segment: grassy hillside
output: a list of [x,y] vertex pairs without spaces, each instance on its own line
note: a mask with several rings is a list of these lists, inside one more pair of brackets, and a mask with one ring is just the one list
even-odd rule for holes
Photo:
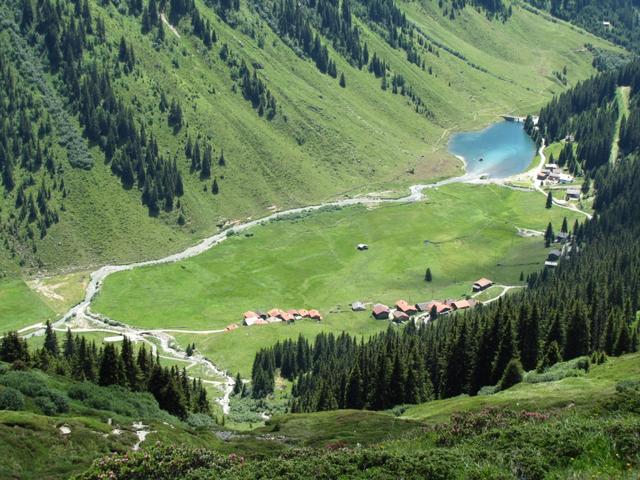
[[[224,220],[265,214],[267,207],[308,204],[337,196],[455,174],[459,165],[445,153],[446,137],[452,129],[479,127],[495,119],[497,114],[511,111],[532,112],[563,87],[550,73],[567,65],[570,84],[591,74],[591,54],[582,47],[587,41],[608,49],[606,43],[557,23],[553,24],[517,7],[508,22],[491,22],[474,9],[466,9],[454,21],[443,19],[434,2],[399,4],[419,30],[443,47],[424,55],[432,75],[405,60],[403,51],[391,48],[363,19],[354,18],[369,49],[388,61],[392,71],[403,75],[429,108],[430,118],[416,114],[407,98],[380,90],[380,81],[364,69],[354,68],[330,47],[330,54],[347,78],[347,88],[341,89],[334,78],[319,73],[311,61],[302,59],[270,29],[252,8],[242,2],[232,27],[201,2],[195,2],[203,17],[210,21],[218,40],[209,52],[192,34],[187,18],[175,26],[179,38],[167,28],[165,42],[159,45],[151,34],[140,34],[140,19],[99,2],[89,2],[93,17],[104,20],[107,41],[87,57],[113,59],[123,34],[134,47],[136,62],[132,74],[116,76],[113,81],[118,96],[133,108],[135,118],[157,137],[160,151],[167,159],[175,156],[184,176],[186,194],[181,200],[187,225],[176,225],[177,212],[149,218],[136,189],[124,191],[95,147],[90,150],[95,162],[89,171],[65,166],[64,153],[58,150],[68,194],[58,223],[52,226],[45,237],[34,241],[38,252],[19,251],[13,262],[21,258],[34,268],[50,270],[153,257],[176,250],[217,229]],[[259,116],[235,89],[230,70],[218,56],[225,43],[240,60],[263,67],[258,71],[279,104],[278,114],[271,122]],[[216,159],[223,148],[228,166],[213,169],[221,187],[219,195],[211,195],[209,182],[201,182],[189,169],[183,150],[186,136],[210,138]],[[167,124],[166,115],[157,108],[161,93],[181,102],[186,125],[175,135]],[[507,45],[519,55],[499,55],[497,45]],[[2,41],[18,49],[5,30]],[[45,70],[43,79],[55,85]],[[31,83],[26,74],[21,81]]]
[[[370,478],[375,475],[381,478],[467,478],[541,479],[546,478],[636,478],[640,462],[636,446],[639,427],[638,420],[637,381],[630,381],[638,372],[640,356],[635,354],[607,361],[604,365],[594,366],[581,378],[584,389],[576,386],[576,378],[568,378],[543,384],[554,397],[552,401],[532,394],[538,401],[525,404],[511,403],[507,406],[500,400],[503,395],[523,396],[540,385],[523,384],[493,396],[455,399],[427,403],[409,410],[400,419],[392,414],[349,410],[278,416],[252,434],[275,438],[271,454],[258,458],[246,457],[241,461],[204,450],[151,448],[142,455],[131,455],[125,466],[115,458],[96,465],[80,478],[93,479],[109,473],[124,475],[131,469],[142,473],[141,478],[170,478],[172,473],[152,466],[179,460],[180,475],[189,478],[203,478],[214,474],[221,478],[245,478],[259,474],[268,478],[289,478],[313,470],[321,478]],[[283,455],[277,448],[284,444],[295,447]],[[486,399],[483,405],[473,402],[479,398]]]

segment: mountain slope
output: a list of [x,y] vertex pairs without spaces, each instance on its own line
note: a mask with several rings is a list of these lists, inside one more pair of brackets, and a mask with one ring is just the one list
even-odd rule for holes
[[[169,162],[175,160],[184,184],[184,195],[172,200],[171,212],[161,208],[151,216],[141,203],[142,183],[123,190],[120,179],[113,175],[114,162],[104,163],[104,137],[79,149],[92,165],[88,170],[70,166],[59,138],[61,126],[68,126],[74,143],[84,142],[82,121],[47,57],[40,31],[29,32],[20,26],[24,5],[17,1],[3,5],[2,42],[19,83],[28,88],[42,105],[31,113],[34,125],[39,124],[39,110],[56,113],[48,97],[58,96],[65,122],[53,121],[53,132],[43,134],[39,141],[48,145],[58,171],[47,180],[48,188],[64,179],[64,188],[49,201],[58,219],[46,228],[43,239],[29,230],[29,223],[11,220],[19,184],[30,175],[36,180],[25,191],[36,196],[42,170],[30,171],[16,164],[14,188],[5,195],[2,218],[8,251],[2,252],[2,269],[9,274],[19,262],[33,270],[57,271],[64,268],[153,257],[176,250],[217,229],[224,221],[265,214],[268,208],[314,203],[339,195],[405,185],[423,179],[453,175],[460,167],[445,151],[447,135],[453,129],[480,126],[509,111],[527,112],[541,105],[549,95],[564,88],[551,73],[567,66],[570,84],[590,74],[592,57],[583,47],[586,42],[615,50],[596,38],[550,22],[515,6],[508,21],[491,20],[471,7],[461,11],[454,20],[443,17],[435,2],[397,4],[410,23],[411,44],[425,62],[425,70],[408,60],[406,51],[392,47],[382,28],[354,6],[353,23],[359,30],[362,44],[388,64],[386,92],[380,88],[381,81],[364,66],[361,71],[333,48],[329,33],[320,38],[347,85],[341,89],[337,78],[321,73],[311,59],[301,57],[250,4],[240,3],[239,10],[224,14],[218,5],[196,1],[193,7],[210,25],[217,39],[209,50],[195,34],[189,16],[173,18],[166,5],[168,21],[176,24],[141,33],[141,14],[131,7],[88,1],[92,28],[83,51],[84,67],[76,62],[79,79],[87,78],[92,62],[107,65],[114,94],[130,110],[133,120],[158,142],[158,156]],[[242,95],[242,60],[277,102],[276,114],[270,121]],[[211,144],[213,165],[211,175],[190,171],[190,161],[184,153],[188,136],[194,142],[199,135],[202,149]],[[491,37],[498,35],[520,53],[535,43],[538,50],[525,57],[500,54]],[[162,101],[180,104],[183,121],[180,130],[169,125],[169,110],[158,107]],[[26,71],[19,52],[28,58],[43,58],[43,67],[34,74]],[[392,93],[392,79],[400,74],[404,80],[407,96]],[[124,58],[119,52],[122,37],[135,59]],[[65,3],[64,20],[74,7],[73,2]],[[212,196],[214,178],[220,193]],[[223,151],[226,165],[217,165]],[[423,113],[415,113],[417,100]],[[223,61],[222,51],[232,52]]]

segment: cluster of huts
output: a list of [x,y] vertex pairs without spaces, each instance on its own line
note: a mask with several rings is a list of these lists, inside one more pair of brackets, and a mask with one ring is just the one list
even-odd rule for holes
[[[262,325],[280,322],[285,322],[289,323],[306,318],[318,321],[321,321],[323,318],[320,312],[315,309],[305,310],[307,309],[292,309],[285,311],[278,308],[274,308],[266,312],[258,311],[246,311],[243,315],[242,326]],[[238,328],[238,324],[231,324],[225,329],[228,331]]]
[[561,168],[556,164],[546,164],[544,168],[540,172],[536,178],[542,182],[545,182],[549,184],[566,184],[570,183],[574,181],[574,177],[568,174],[563,173]]
[[[460,311],[472,308],[476,306],[478,302],[472,298],[456,300],[450,299],[444,301],[430,300],[432,301],[411,304],[404,300],[398,300],[395,304],[393,308],[380,303],[373,305],[372,312],[373,317],[379,320],[392,320],[396,322],[402,322],[407,321],[414,317],[425,317],[425,319],[433,319],[433,317],[447,315],[456,311]],[[482,291],[493,285],[493,281],[483,278],[473,284],[473,291],[478,292]]]

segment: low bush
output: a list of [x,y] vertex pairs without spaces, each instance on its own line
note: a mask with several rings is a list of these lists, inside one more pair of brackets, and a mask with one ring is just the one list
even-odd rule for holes
[[187,418],[186,423],[193,428],[198,429],[207,429],[215,427],[215,420],[208,415],[200,413],[190,413]]
[[57,411],[57,408],[53,401],[47,396],[39,396],[34,399],[34,402],[39,409],[41,410],[44,415],[51,416],[56,415]]
[[31,371],[10,371],[0,377],[0,384],[13,388],[19,391],[23,394],[29,397],[35,397],[48,394],[48,387],[44,381],[38,373]]
[[541,373],[534,371],[527,372],[524,377],[524,382],[529,383],[540,383],[556,381],[560,380],[564,378],[585,376],[591,366],[591,362],[590,358],[585,356],[586,357],[581,357],[565,362],[558,363],[548,368]]
[[18,411],[24,409],[24,403],[25,403],[23,394],[19,391],[13,388],[9,387],[4,387],[0,392],[0,410],[11,410]]

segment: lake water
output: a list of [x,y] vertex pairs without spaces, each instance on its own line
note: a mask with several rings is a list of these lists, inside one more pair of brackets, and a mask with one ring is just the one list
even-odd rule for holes
[[503,178],[524,172],[530,164],[536,153],[536,145],[525,132],[522,123],[502,121],[480,131],[458,133],[451,138],[448,147],[449,152],[464,159],[467,173],[474,176],[486,174],[491,178]]

